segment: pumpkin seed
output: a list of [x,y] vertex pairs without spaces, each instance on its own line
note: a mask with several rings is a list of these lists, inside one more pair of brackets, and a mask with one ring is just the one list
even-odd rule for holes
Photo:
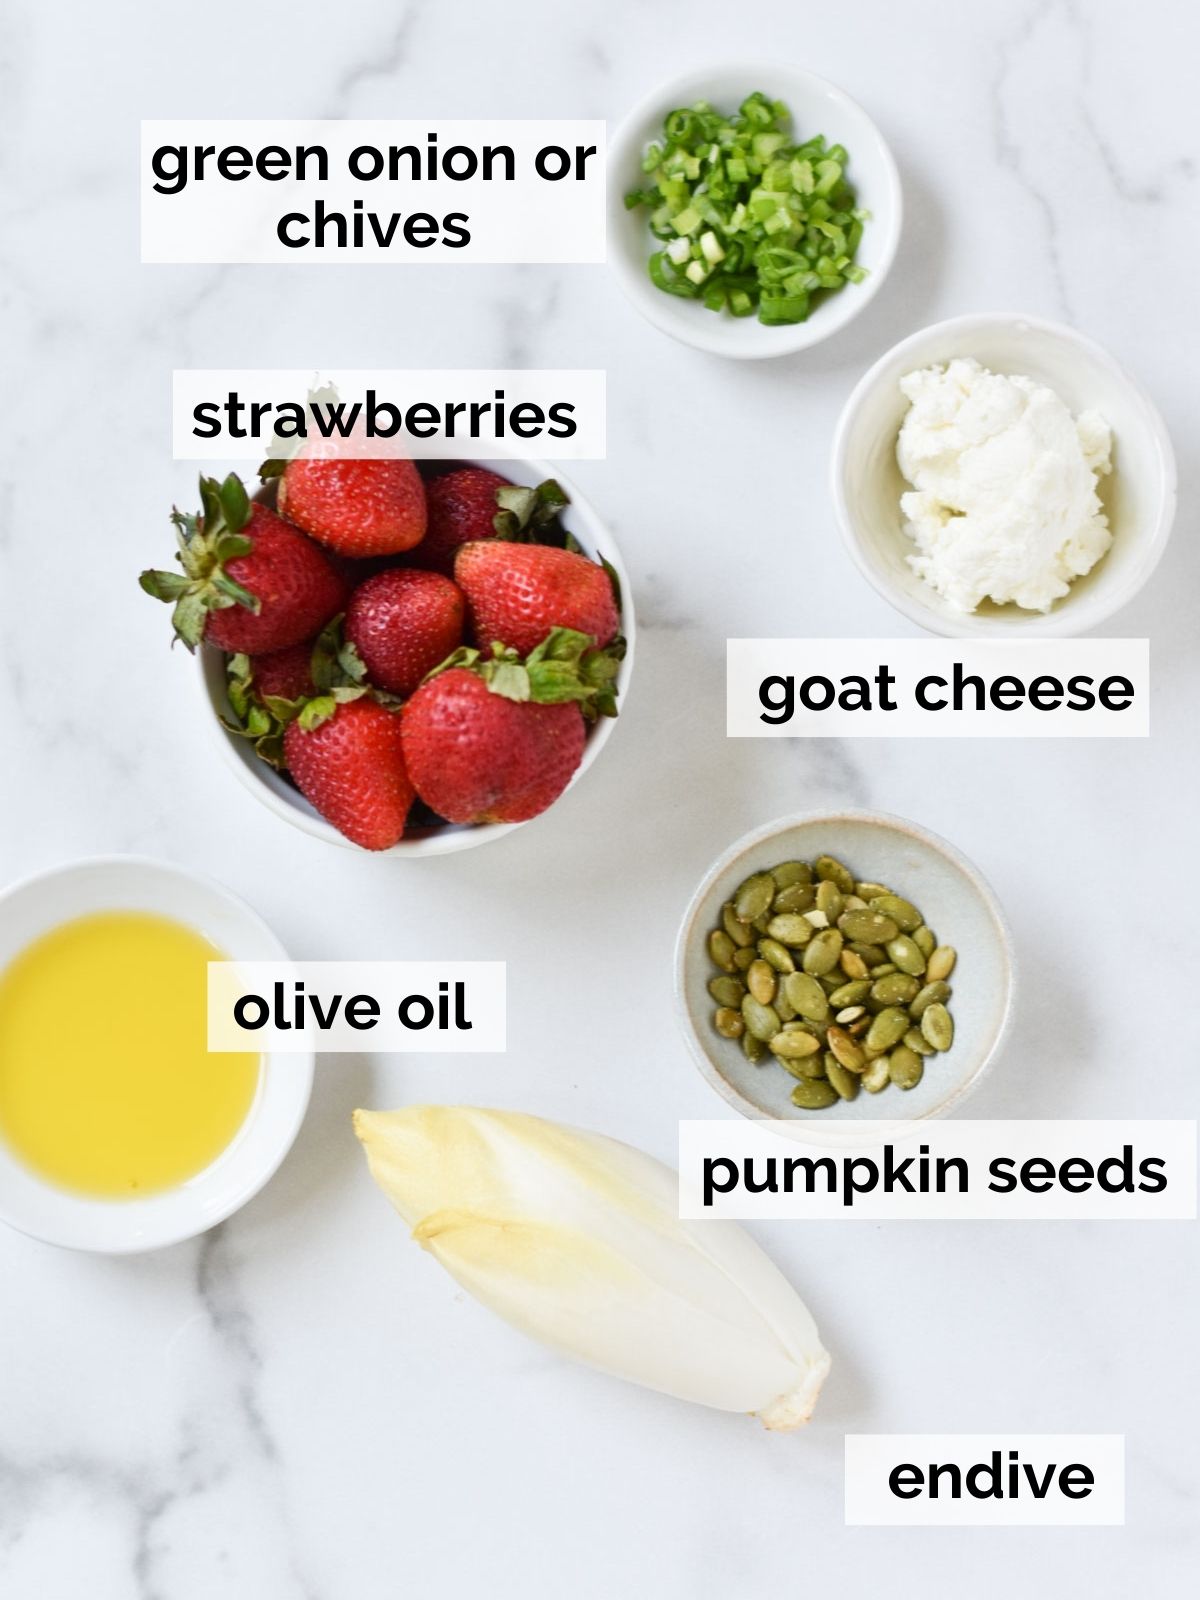
[[808,1110],[818,1110],[825,1109],[836,1103],[838,1096],[836,1090],[825,1079],[815,1079],[797,1083],[792,1092],[791,1099],[796,1106]]
[[757,958],[755,946],[751,945],[735,951],[733,962],[735,969],[744,973]]
[[839,963],[847,978],[853,981],[863,980],[868,977],[869,969],[866,962],[859,953],[852,949],[846,947],[839,958]]
[[736,947],[732,939],[722,930],[714,930],[709,935],[708,946],[709,954],[715,965],[727,972],[735,971],[733,959]]
[[867,1048],[873,1052],[887,1051],[897,1044],[911,1024],[907,1012],[898,1007],[888,1007],[875,1016],[867,1033],[865,1041]]
[[768,911],[777,889],[776,881],[770,872],[760,872],[750,876],[740,885],[734,897],[735,914],[743,922],[752,922]]
[[867,881],[860,881],[855,886],[855,893],[868,904],[873,899],[891,892],[886,886],[875,882]]
[[881,1056],[872,1062],[867,1068],[861,1079],[862,1088],[872,1094],[880,1092],[890,1082],[889,1063],[889,1057]]
[[744,1021],[739,1011],[728,1007],[722,1007],[715,1012],[714,1022],[717,1032],[726,1038],[733,1039],[740,1038],[744,1031]]
[[813,875],[811,867],[805,862],[793,860],[783,863],[772,869],[772,874],[779,889],[785,889],[799,884],[808,885],[812,883]]
[[740,1007],[741,999],[745,992],[745,986],[740,979],[730,976],[719,976],[709,981],[707,990],[720,1007]]
[[954,1035],[953,1021],[944,1004],[936,1002],[926,1008],[920,1019],[920,1029],[926,1040],[939,1052],[950,1050]]
[[843,935],[836,929],[826,929],[814,935],[804,951],[802,962],[804,972],[817,977],[829,973],[838,962],[843,943]]
[[735,945],[743,947],[753,944],[753,933],[746,924],[740,921],[736,916],[732,902],[728,902],[723,906],[721,915],[722,925],[725,932]]
[[813,937],[814,929],[805,915],[794,913],[785,913],[771,918],[767,926],[768,936],[786,945],[799,948],[806,946]]
[[785,1025],[795,1019],[796,1015],[795,1009],[788,1001],[781,985],[777,985],[775,997],[772,1003],[782,1021]]
[[778,1056],[773,1058],[777,1064],[794,1077],[803,1080],[825,1079],[826,1073],[825,1063],[822,1053],[818,1053],[798,1058]]
[[795,972],[795,963],[789,951],[779,942],[768,937],[759,940],[757,947],[758,954],[778,972],[782,974]]
[[916,976],[923,974],[926,969],[926,959],[911,937],[906,934],[900,934],[886,942],[887,953],[892,963],[903,972]]
[[867,903],[859,895],[855,894],[844,897],[844,909],[849,910],[863,910],[868,909]]
[[943,981],[949,978],[954,969],[957,959],[957,951],[952,946],[938,946],[928,959],[927,976],[930,981]]
[[916,944],[928,961],[937,945],[936,935],[927,925],[923,924],[914,931],[912,936]]
[[743,1053],[748,1061],[754,1065],[761,1065],[766,1061],[768,1054],[766,1044],[747,1030],[742,1033],[740,1041]]
[[788,912],[804,912],[809,910],[815,905],[816,891],[812,883],[798,883],[781,889],[772,902],[772,911],[777,914]]
[[835,1059],[826,1065],[827,1082],[832,1084],[839,1097],[847,1102],[856,1098],[859,1092],[860,1082],[859,1077],[853,1072],[844,1067]]
[[764,960],[758,959],[750,967],[746,976],[746,983],[752,997],[763,1006],[770,1006],[775,996],[777,979],[774,969]]
[[882,962],[871,968],[871,976],[873,981],[878,981],[884,977],[894,973],[898,970],[894,963],[886,962]]
[[812,975],[806,972],[793,972],[784,979],[783,988],[788,1000],[799,1015],[814,1022],[824,1022],[829,1014],[829,999],[821,985]]
[[885,892],[872,900],[871,905],[874,910],[886,916],[896,923],[900,931],[911,935],[923,922],[922,915],[912,903],[897,895]]
[[874,909],[844,911],[837,924],[846,938],[854,941],[885,946],[899,934],[898,925],[889,917]]
[[932,1045],[926,1040],[918,1027],[913,1027],[906,1032],[901,1043],[920,1056],[925,1057],[936,1053]]
[[871,988],[871,980],[865,976],[863,978],[843,983],[829,995],[830,1005],[836,1009],[857,1005],[865,1000]]
[[920,985],[916,978],[902,972],[895,972],[876,979],[872,984],[870,991],[871,998],[885,1006],[899,1005],[906,1006],[911,1002],[919,991]]
[[827,1041],[830,1051],[838,1063],[852,1072],[861,1073],[866,1067],[866,1058],[861,1048],[852,1036],[845,1030],[834,1024],[827,1031]]
[[869,969],[885,961],[887,957],[885,949],[875,944],[861,941],[850,941],[850,949],[859,956]]
[[949,999],[951,991],[949,985],[943,982],[927,982],[916,994],[909,1005],[910,1014],[915,1021],[919,1021],[924,1012],[931,1004],[944,1002]]
[[814,864],[817,880],[833,882],[844,895],[855,891],[855,880],[846,867],[837,859],[827,855],[818,856]]
[[743,997],[741,1005],[742,1014],[747,1030],[765,1044],[781,1031],[781,1023],[777,1013],[770,1005],[759,1001],[750,993]]
[[923,1075],[924,1065],[920,1055],[902,1044],[887,1057],[888,1075],[893,1083],[903,1090],[910,1090],[920,1082]]
[[837,1012],[835,1019],[836,1023],[842,1026],[847,1026],[866,1014],[863,1005],[851,1005]]
[[817,887],[815,898],[815,908],[823,913],[829,923],[835,923],[842,913],[844,906],[844,898],[836,883],[829,880],[822,880]]
[[822,1048],[819,1040],[811,1034],[802,1031],[782,1030],[768,1041],[770,1050],[777,1056],[796,1059],[819,1054]]

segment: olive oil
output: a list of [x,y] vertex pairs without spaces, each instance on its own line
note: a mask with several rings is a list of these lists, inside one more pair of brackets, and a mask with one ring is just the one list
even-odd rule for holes
[[137,1198],[181,1185],[212,1163],[236,1136],[255,1098],[261,1064],[257,1053],[211,1054],[206,1050],[206,963],[224,958],[200,933],[164,917],[143,912],[115,911],[88,915],[61,925],[26,947],[0,975],[0,1137],[26,1166],[58,1187],[105,1199]]

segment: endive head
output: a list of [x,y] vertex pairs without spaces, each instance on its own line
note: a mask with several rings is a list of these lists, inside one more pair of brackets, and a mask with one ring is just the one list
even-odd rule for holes
[[629,1145],[527,1115],[476,1108],[424,1106],[386,1113],[357,1111],[354,1120],[373,1175],[424,1247],[469,1291],[515,1326],[564,1352],[633,1381],[724,1409],[756,1412],[772,1427],[791,1428],[807,1420],[829,1365],[810,1315],[794,1292],[745,1232],[730,1222],[680,1222],[675,1173]]

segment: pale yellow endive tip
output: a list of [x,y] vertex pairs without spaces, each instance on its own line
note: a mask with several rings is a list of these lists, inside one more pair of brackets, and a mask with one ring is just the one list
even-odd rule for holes
[[560,1351],[627,1380],[721,1409],[754,1413],[770,1428],[789,1431],[808,1421],[830,1364],[809,1311],[789,1284],[745,1231],[732,1222],[679,1220],[676,1175],[659,1161],[624,1143],[521,1113],[467,1107],[417,1106],[389,1112],[354,1111],[354,1124],[373,1176],[422,1245],[474,1296],[519,1329]]

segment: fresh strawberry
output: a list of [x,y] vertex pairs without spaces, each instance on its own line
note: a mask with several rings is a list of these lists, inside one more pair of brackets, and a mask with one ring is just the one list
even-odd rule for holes
[[295,783],[317,811],[346,837],[367,850],[386,850],[401,840],[415,791],[406,771],[399,715],[366,696],[340,701],[330,696],[314,699],[285,731],[283,745],[286,765]]
[[496,520],[498,513],[497,491],[510,487],[507,480],[487,469],[467,466],[432,478],[425,484],[428,510],[428,526],[420,551],[420,561],[431,570],[451,575],[458,547],[469,542],[490,539],[497,536]]
[[444,670],[420,685],[400,714],[405,761],[419,797],[440,816],[457,823],[525,821],[544,811],[565,789],[583,756],[587,716],[613,713],[613,687],[620,651],[594,651],[588,635],[557,629],[523,663],[512,650],[485,659],[478,650],[460,650]]
[[371,684],[392,694],[408,697],[428,673],[446,659],[462,642],[465,608],[462,593],[451,579],[438,573],[395,567],[365,580],[352,594],[345,617],[345,640],[357,650]]
[[310,640],[281,651],[247,658],[249,686],[260,703],[271,697],[291,702],[307,699],[316,693],[312,675],[312,657],[314,642]]
[[455,578],[466,597],[472,630],[481,649],[500,641],[524,656],[536,648],[556,626],[590,635],[598,647],[608,646],[617,635],[620,621],[613,585],[605,568],[577,553],[557,547],[496,541],[471,543],[460,548],[455,564]]
[[316,457],[298,457],[288,463],[279,480],[277,503],[279,513],[325,545],[346,556],[358,558],[399,553],[417,545],[425,535],[427,517],[424,485],[412,461],[385,459],[327,459]]
[[173,513],[183,573],[149,570],[141,573],[141,587],[156,598],[174,603],[173,620],[177,636],[192,650],[202,641],[229,652],[261,655],[285,650],[313,636],[344,606],[348,587],[320,548],[265,507],[249,501],[243,483],[232,473],[223,482],[201,477],[202,517]]

